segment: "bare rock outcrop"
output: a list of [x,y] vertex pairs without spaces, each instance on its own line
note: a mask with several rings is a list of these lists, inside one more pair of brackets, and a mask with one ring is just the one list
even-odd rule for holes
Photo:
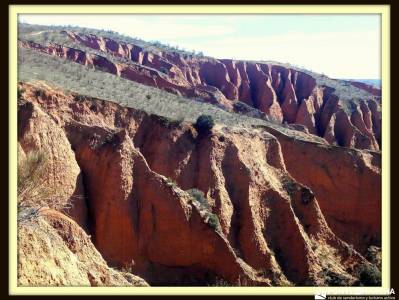
[[[279,140],[287,170],[295,179],[311,188],[318,200],[319,205],[328,224],[337,236],[351,244],[360,252],[364,253],[371,244],[379,246],[381,242],[381,155],[373,152],[364,152],[348,149],[344,152],[338,147],[328,147],[307,142],[298,141],[294,145],[290,138],[276,131],[271,131]],[[365,219],[363,213],[368,213]],[[305,172],[303,166],[307,166]]]
[[309,132],[309,133],[313,134],[317,134],[316,123],[314,101],[311,100],[313,99],[304,99],[299,107],[296,117],[296,119],[295,123],[305,125]]

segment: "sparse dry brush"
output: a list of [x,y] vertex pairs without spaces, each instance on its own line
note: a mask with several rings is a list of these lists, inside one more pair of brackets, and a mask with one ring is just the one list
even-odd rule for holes
[[18,213],[18,221],[27,221],[36,216],[40,208],[45,207],[50,207],[59,210],[70,208],[70,202],[64,200],[56,189],[46,181],[47,166],[49,162],[48,156],[46,152],[42,150],[28,152],[25,157],[18,157],[17,178],[17,191]]
[[[203,114],[212,116],[215,123],[224,124],[231,126],[241,126],[248,127],[252,125],[265,125],[271,123],[264,120],[228,112],[212,104],[196,101],[199,99],[190,99],[161,90],[154,87],[146,86],[114,75],[89,68],[60,58],[39,53],[28,49],[20,48],[18,55],[19,62],[18,77],[18,81],[27,82],[37,80],[42,80],[49,84],[59,87],[66,91],[70,91],[96,98],[102,99],[119,103],[125,106],[145,111],[150,114],[154,114],[176,120],[183,120],[189,122],[195,123],[198,117]],[[111,87],[109,82],[113,82]]]

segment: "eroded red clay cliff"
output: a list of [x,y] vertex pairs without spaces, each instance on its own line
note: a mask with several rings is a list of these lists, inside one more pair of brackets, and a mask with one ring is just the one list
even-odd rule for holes
[[[135,273],[154,284],[203,284],[220,277],[234,284],[239,282],[254,285],[285,284],[289,282],[304,284],[325,284],[324,271],[329,268],[352,283],[355,270],[360,263],[367,263],[360,254],[371,244],[379,245],[380,231],[380,181],[379,154],[328,146],[321,152],[320,146],[311,142],[305,145],[268,128],[248,130],[241,128],[216,128],[211,136],[199,136],[189,124],[168,124],[160,118],[113,103],[89,98],[78,101],[74,96],[47,89],[40,97],[35,93],[36,87],[25,84],[23,98],[52,119],[68,138],[82,173],[94,244],[110,264],[132,266]],[[210,205],[209,212],[184,191],[194,187],[203,191]],[[220,221],[220,230],[209,225],[211,214],[217,215]],[[353,191],[366,183],[370,186],[361,195]],[[337,155],[344,164],[335,164],[331,157]],[[308,161],[305,165],[295,165],[297,161]],[[346,223],[355,230],[343,230]],[[351,249],[347,243],[354,245],[359,252]],[[370,238],[362,237],[368,229]],[[354,179],[359,186],[349,185]],[[358,208],[367,215],[359,216]],[[319,159],[309,161],[317,155]]]
[[[100,68],[104,71],[144,84],[189,97],[198,97],[210,102],[220,104],[231,111],[233,101],[241,101],[267,114],[271,120],[279,123],[284,122],[300,124],[306,126],[309,132],[325,138],[329,143],[361,149],[379,150],[381,145],[381,112],[379,99],[373,99],[373,96],[380,96],[380,91],[367,85],[355,82],[349,82],[354,86],[370,93],[370,97],[363,99],[363,104],[352,103],[353,109],[348,111],[341,108],[340,101],[332,88],[317,85],[316,79],[306,73],[278,65],[229,60],[221,60],[189,56],[171,52],[151,53],[136,45],[120,42],[90,34],[80,34],[68,31],[63,31],[72,41],[109,55],[126,59],[125,63],[111,61],[105,57],[68,47],[52,44],[46,46],[26,41],[20,41],[20,46],[68,59],[80,64]],[[336,118],[343,118],[345,122],[335,122]]]

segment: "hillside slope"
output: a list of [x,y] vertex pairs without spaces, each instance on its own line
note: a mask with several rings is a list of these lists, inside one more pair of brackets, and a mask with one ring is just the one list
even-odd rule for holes
[[[62,212],[76,219],[92,237],[92,242],[109,265],[121,268],[127,266],[151,285],[217,285],[221,282],[230,285],[359,285],[361,269],[375,269],[365,257],[370,246],[381,246],[380,154],[333,146],[307,140],[299,140],[269,126],[242,127],[217,125],[210,135],[200,135],[188,122],[174,122],[111,102],[75,94],[69,94],[43,83],[27,84],[19,84],[19,144],[25,153],[40,149],[58,149],[62,145],[75,155],[62,159],[56,151],[51,161],[47,181],[58,176],[59,165],[78,165],[78,170],[69,173],[68,182],[77,183],[64,191],[72,192],[79,189],[81,198],[70,197],[73,209],[66,208]],[[308,159],[306,169],[296,167],[294,161],[300,154],[302,160]],[[348,179],[356,179],[355,184],[348,184]],[[74,205],[83,198],[84,204]],[[309,159],[316,155],[320,156],[315,160]],[[358,193],[360,186],[365,193]]]
[[341,80],[334,80],[322,75],[275,63],[235,61],[226,59],[220,60],[159,49],[150,51],[138,45],[91,34],[65,30],[55,30],[21,35],[19,44],[21,48],[28,49],[69,60],[79,64],[105,72],[136,82],[190,98],[204,100],[228,111],[236,112],[240,111],[248,106],[256,109],[260,117],[278,124],[286,123],[291,124],[305,132],[324,138],[328,143],[348,147],[378,151],[381,146],[381,90],[363,83]]
[[[80,28],[39,26],[20,24],[18,45],[18,284],[24,286],[340,286],[381,285],[381,232],[381,90],[365,83],[331,79],[326,76],[280,63],[217,59],[103,31]],[[216,122],[209,131],[202,131],[194,123],[204,113]]]

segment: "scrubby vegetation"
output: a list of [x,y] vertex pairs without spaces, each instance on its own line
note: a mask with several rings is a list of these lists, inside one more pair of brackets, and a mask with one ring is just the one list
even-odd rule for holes
[[86,97],[83,95],[77,94],[79,95],[75,95],[74,100],[77,101],[81,101],[85,100]]
[[177,186],[176,182],[172,179],[169,177],[167,177],[166,180],[166,185],[169,187]]
[[161,124],[168,128],[172,128],[181,125],[184,120],[184,117],[178,118],[179,119],[174,119],[166,117],[153,115],[154,116],[160,120]]
[[[227,126],[256,127],[268,126],[292,136],[296,136],[300,139],[318,141],[317,137],[306,135],[272,122],[255,108],[245,112],[245,106],[238,104],[238,110],[243,109],[240,114],[229,112],[223,108],[205,102],[201,99],[191,99],[138,83],[104,72],[62,59],[37,52],[29,49],[18,48],[18,80],[26,82],[40,80],[63,90],[85,95],[96,98],[117,102],[124,106],[142,110],[150,114],[155,114],[175,120],[183,119],[188,122],[194,123],[201,114],[211,116],[215,123],[223,124]],[[114,61],[122,58],[113,57],[109,58]],[[34,35],[30,38],[37,38],[41,35]],[[110,55],[104,53],[98,53],[104,56]],[[29,36],[26,31],[23,36]],[[90,52],[96,51],[90,48]]]
[[220,222],[218,216],[215,214],[213,214],[210,206],[203,192],[198,189],[194,188],[193,188],[186,191],[192,198],[195,202],[196,201],[205,212],[204,216],[208,225],[213,229],[217,231],[220,231]]
[[359,276],[360,284],[363,286],[381,286],[381,273],[376,266],[369,264],[371,265],[362,265],[359,269]]
[[38,212],[42,207],[47,207],[61,211],[67,211],[72,208],[72,201],[82,197],[81,195],[74,195],[67,199],[61,193],[61,192],[48,182],[48,174],[50,166],[49,152],[46,150],[40,149],[42,150],[32,150],[26,153],[18,151],[17,180],[17,202],[18,222],[32,221],[34,219],[38,216]]
[[230,126],[239,126],[248,127],[252,125],[275,125],[267,121],[233,113],[228,112],[211,104],[193,100],[155,88],[147,86],[121,78],[111,74],[88,68],[79,64],[55,57],[42,54],[32,50],[20,48],[18,59],[19,64],[18,75],[18,80],[25,82],[41,80],[49,84],[67,91],[92,97],[115,102],[144,111],[148,113],[166,117],[172,120],[179,120],[184,116],[185,121],[194,123],[201,114],[211,115],[215,123],[224,124]]
[[47,198],[51,193],[47,185],[44,184],[43,180],[43,176],[45,172],[46,157],[43,151],[34,151],[27,153],[26,157],[19,157],[18,162],[18,167],[17,171],[18,175],[17,188],[18,206],[27,206],[36,201]]
[[187,189],[187,194],[188,193],[198,202],[199,202],[202,207],[208,210],[210,209],[209,203],[205,197],[203,192],[195,188],[192,189],[188,190]]
[[325,275],[325,281],[328,286],[336,286],[334,287],[341,286],[347,286],[349,285],[349,281],[348,278],[340,274],[331,271],[325,270],[324,277]]
[[169,72],[169,70],[164,67],[160,67],[160,71],[165,74],[168,74]]
[[[148,51],[159,52],[165,51],[172,52],[180,55],[191,56],[204,57],[204,55],[201,51],[197,52],[194,50],[190,51],[185,49],[181,49],[178,45],[175,46],[162,43],[159,41],[151,41],[147,42],[139,38],[121,34],[111,30],[104,30],[85,28],[77,26],[54,26],[38,25],[19,23],[18,26],[18,37],[22,39],[28,39],[40,43],[55,43],[63,45],[71,45],[72,41],[64,35],[59,32],[64,30],[77,32],[83,34],[92,34],[104,37],[118,41],[137,45]],[[38,32],[42,33],[33,35],[31,34]]]
[[374,265],[380,270],[381,270],[382,258],[381,247],[373,246],[372,244],[367,250],[366,255],[365,253],[365,258]]
[[195,127],[199,134],[205,135],[210,133],[215,124],[215,123],[212,116],[210,115],[200,115],[197,119],[195,125]]
[[48,206],[58,209],[62,209],[66,207],[66,204],[60,202],[58,192],[50,185],[45,180],[47,171],[48,157],[45,151],[42,150],[38,151],[32,151],[27,153],[25,157],[18,157],[17,176],[17,190],[18,212],[18,221],[26,221],[31,219],[36,216],[37,212],[41,207]]
[[[137,38],[123,35],[112,31],[99,30],[95,29],[83,28],[75,26],[48,26],[24,24],[19,24],[18,35],[19,39],[26,40],[30,40],[42,44],[54,43],[86,51],[107,57],[111,61],[116,61],[130,64],[134,64],[132,61],[93,49],[73,41],[65,34],[60,31],[67,30],[77,32],[81,34],[93,34],[115,40],[119,42],[135,44],[141,47],[146,51],[157,53],[166,51],[173,54],[180,55],[186,58],[192,57],[196,57],[200,58],[204,57],[202,52],[188,51],[177,46],[166,45],[158,41],[153,41],[147,42]],[[270,63],[283,66],[289,68],[308,74],[316,79],[317,84],[321,86],[328,86],[332,88],[334,92],[342,101],[341,106],[348,112],[353,111],[353,107],[352,102],[357,103],[363,99],[372,98],[369,93],[350,84],[345,80],[338,80],[330,78],[324,75],[306,69],[297,65],[272,61],[260,61],[264,63]],[[259,117],[257,112],[252,110],[250,113],[253,117]],[[168,70],[164,68],[160,71],[168,75]],[[245,107],[238,107],[239,110]],[[207,56],[207,59],[213,59]]]
[[220,222],[218,216],[215,214],[209,214],[208,221],[208,225],[212,228],[217,231],[220,230]]

